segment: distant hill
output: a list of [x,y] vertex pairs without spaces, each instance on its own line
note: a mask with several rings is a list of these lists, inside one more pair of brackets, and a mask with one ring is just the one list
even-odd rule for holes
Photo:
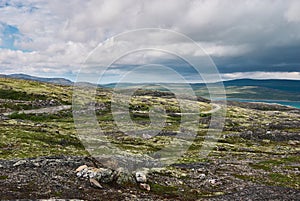
[[8,75],[0,75],[0,77],[6,77],[10,78],[26,80],[30,80],[44,82],[56,84],[65,85],[73,85],[73,82],[67,79],[63,78],[44,78],[40,77],[32,76],[25,74],[12,74]]
[[227,81],[223,82],[225,86],[254,86],[268,88],[294,93],[295,92],[300,94],[300,80],[289,80],[271,79],[265,80],[245,79],[237,79],[239,80],[235,80]]
[[[244,79],[239,79],[235,80],[225,81],[223,83],[226,90],[226,94],[227,98],[238,99],[247,99],[270,100],[281,100],[300,101],[300,80],[288,80],[272,79],[266,80]],[[190,83],[191,87],[193,88],[197,95],[205,97],[209,97],[208,91],[204,83]],[[137,84],[131,83],[119,83],[118,85],[119,87],[128,88],[132,87],[137,86]],[[153,84],[149,84],[144,85],[154,89],[161,90],[165,90],[159,85]],[[184,86],[184,84],[178,83],[162,83],[166,86],[169,85],[173,87],[176,86],[180,88]],[[114,88],[116,85],[116,83],[109,84],[103,85],[103,87]],[[138,85],[143,85],[142,83]]]
[[[247,99],[268,100],[281,100],[300,101],[300,80],[288,80],[272,79],[266,80],[244,79],[239,79],[235,80],[225,81],[223,83],[225,87],[226,91],[227,98],[238,99]],[[208,94],[205,84],[192,84],[193,89],[195,90],[198,95],[203,96],[207,96]]]
[[[293,80],[273,79],[262,80],[254,79],[235,79],[237,80],[233,80],[225,81],[223,82],[224,86],[252,86],[270,88],[278,90],[294,92],[300,92],[300,80]],[[133,83],[120,83],[122,84],[116,83],[110,83],[108,84],[102,85],[105,87],[112,88],[116,86],[117,84],[122,87],[129,87],[137,85]],[[203,83],[191,83],[192,88],[203,87],[206,85]],[[168,85],[172,84],[173,85],[182,85],[179,83],[164,83],[162,84]],[[144,84],[150,86],[149,84],[146,83]],[[153,86],[155,86],[155,84],[150,84]]]
[[[244,79],[236,79],[238,80],[223,81],[226,90],[226,94],[227,98],[236,99],[242,99],[275,100],[281,100],[300,101],[300,80],[290,80],[272,79],[266,80]],[[0,77],[6,77],[18,79],[29,80],[51,83],[70,86],[74,84],[73,82],[67,79],[63,78],[45,78],[27,75],[25,74],[21,74],[1,75],[0,73]],[[204,97],[209,97],[208,91],[204,83],[192,83],[191,86],[194,90],[197,95]],[[97,85],[100,87],[110,88],[114,88],[118,84],[118,87],[125,88],[129,88],[143,85],[142,83],[138,84],[133,83],[109,83],[111,84]],[[167,90],[158,84],[149,84],[145,83],[144,85],[149,89],[165,91]],[[185,86],[180,83],[163,83],[164,86],[170,85],[178,87]],[[77,83],[77,85],[90,86],[98,86],[94,84],[85,82],[81,83]]]
[[[237,79],[235,80],[223,81],[224,86],[227,87],[234,86],[238,87],[239,86],[243,87],[247,86],[260,87],[269,88],[273,89],[278,90],[289,92],[296,92],[300,93],[300,80],[294,80],[274,79],[261,80],[255,79]],[[206,85],[202,83],[193,83],[191,84],[194,89],[196,88],[203,87]]]

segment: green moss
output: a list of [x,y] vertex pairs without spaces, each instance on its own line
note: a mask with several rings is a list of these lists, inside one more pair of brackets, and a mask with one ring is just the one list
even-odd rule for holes
[[270,173],[269,175],[270,179],[278,183],[286,183],[291,181],[291,177],[289,175],[285,175],[278,173]]
[[69,125],[62,121],[60,122],[50,123],[37,125],[27,120],[21,123],[14,120],[9,121],[1,124],[0,129],[1,134],[0,137],[0,158],[4,159],[17,158],[22,158],[42,156],[57,155],[88,155],[84,148],[79,139],[75,135],[74,125]]
[[73,88],[70,86],[63,86],[54,84],[37,82],[35,81],[24,80],[4,78],[0,78],[0,98],[18,100],[23,100],[27,101],[40,100],[53,99],[58,101],[64,104],[71,104],[72,94]]
[[299,175],[295,174],[288,174],[274,173],[270,173],[269,176],[270,181],[268,183],[269,185],[284,186],[290,187],[293,188],[299,188],[300,186],[300,182]]
[[251,164],[252,167],[260,169],[271,170],[274,166],[287,165],[295,162],[300,161],[300,156],[286,156],[288,157],[279,158],[271,160],[269,160],[261,161],[255,164]]
[[178,191],[178,187],[172,186],[165,186],[153,183],[149,185],[151,186],[151,191],[152,191],[157,194],[163,195],[170,194],[175,194],[179,193],[176,191]]
[[22,100],[26,101],[41,100],[46,100],[47,98],[47,96],[38,94],[33,94],[27,93],[24,91],[17,91],[10,89],[9,90],[5,89],[0,89],[0,98],[10,99],[15,100]]
[[267,171],[271,171],[272,169],[273,168],[268,165],[270,164],[250,164],[251,167],[255,169],[261,169]]
[[245,175],[238,174],[234,174],[233,176],[240,179],[247,181],[249,181],[256,182],[257,180],[258,179],[253,176]]
[[0,108],[7,109],[15,110],[16,111],[23,110],[36,109],[37,107],[31,104],[28,104],[31,102],[27,103],[19,103],[9,102],[5,102],[7,103],[3,103],[1,104],[0,102]]
[[63,193],[62,191],[57,191],[52,194],[56,197],[61,197]]
[[107,114],[98,115],[97,119],[98,117],[98,121],[113,121],[114,120],[112,114],[109,114],[105,113]]
[[0,180],[5,180],[9,177],[7,175],[0,175]]
[[37,122],[48,121],[55,119],[70,118],[72,117],[72,115],[71,111],[61,111],[55,114],[28,114],[15,112],[8,116],[10,117],[8,118],[15,119],[29,120]]

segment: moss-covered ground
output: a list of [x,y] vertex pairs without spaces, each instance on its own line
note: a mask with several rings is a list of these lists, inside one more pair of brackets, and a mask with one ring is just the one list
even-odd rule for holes
[[[203,197],[225,194],[233,191],[240,186],[245,186],[254,184],[263,185],[288,187],[296,189],[300,189],[300,143],[299,139],[300,121],[300,110],[288,109],[281,111],[275,111],[266,105],[263,110],[240,107],[236,104],[227,106],[227,114],[224,128],[211,148],[208,143],[203,143],[209,128],[211,114],[205,113],[213,108],[208,102],[201,102],[186,100],[186,107],[190,107],[192,112],[196,107],[201,111],[199,125],[196,130],[197,136],[188,150],[176,163],[177,165],[167,167],[163,169],[154,169],[150,171],[150,182],[153,194],[164,194],[170,197],[183,197],[187,200],[192,200]],[[43,101],[53,99],[62,105],[72,104],[72,87],[49,84],[37,82],[0,78],[0,108],[2,112],[11,111],[17,111],[6,118],[0,119],[0,159],[30,158],[41,156],[69,155],[84,156],[89,155],[77,135],[71,110],[66,110],[53,114],[23,114],[22,110],[40,108],[36,106],[32,107],[32,103],[37,100]],[[179,102],[170,95],[163,96],[157,92],[153,93],[141,91],[131,99],[129,109],[131,118],[138,128],[149,129],[150,121],[150,111],[155,105],[165,108],[165,115],[166,121],[160,133],[156,136],[149,138],[128,136],[119,131],[110,109],[112,91],[108,89],[98,89],[96,97],[96,116],[100,127],[107,135],[113,144],[124,151],[132,153],[150,153],[158,151],[171,142],[174,138],[174,133],[183,132],[190,130],[188,126],[182,131],[180,127],[181,119]],[[204,157],[201,155],[203,151],[211,149],[209,155]],[[128,126],[126,132],[130,133],[134,129]],[[1,176],[0,181],[6,179],[5,175]],[[204,173],[205,178],[199,178]]]

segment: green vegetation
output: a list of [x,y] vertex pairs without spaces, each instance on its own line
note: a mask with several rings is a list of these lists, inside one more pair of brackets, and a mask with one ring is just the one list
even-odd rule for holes
[[26,101],[43,100],[49,100],[53,99],[63,104],[71,104],[72,96],[72,86],[64,86],[38,82],[34,81],[23,80],[4,78],[0,78],[0,99],[22,100]]
[[8,116],[11,120],[4,120],[0,121],[0,158],[4,159],[21,158],[56,155],[85,155],[89,154],[85,150],[79,139],[77,138],[72,116],[72,112],[69,110],[61,111],[54,114],[50,113],[38,114],[25,114],[19,111],[42,107],[37,104],[36,101],[54,100],[61,104],[70,104],[71,100],[72,88],[67,86],[63,86],[51,84],[32,81],[19,80],[4,78],[0,78],[0,109],[2,112],[11,111],[16,111]]
[[156,193],[156,194],[165,195],[171,194],[178,193],[178,187],[170,186],[165,186],[157,184],[153,184],[155,183],[151,184],[152,190],[152,191]]
[[55,114],[27,114],[23,113],[15,112],[8,116],[9,118],[14,119],[28,120],[36,122],[48,121],[58,119],[63,119],[63,121],[65,121],[67,120],[71,122],[73,121],[72,116],[73,116],[71,111],[62,111]]
[[11,90],[4,89],[0,89],[0,97],[2,97],[6,99],[19,100],[31,101],[36,100],[46,100],[48,96],[36,94],[29,94],[25,92],[12,90],[10,89]]
[[8,176],[6,175],[0,175],[0,180],[4,180],[8,178]]
[[60,124],[55,124],[55,122],[48,122],[45,124],[38,125],[29,121],[24,122],[19,124],[16,120],[11,120],[0,124],[0,130],[1,134],[0,139],[0,152],[1,158],[5,159],[14,158],[22,158],[42,156],[57,155],[65,154],[70,155],[85,155],[87,154],[82,144],[74,134],[74,128],[70,127],[63,126]]
[[[131,120],[135,123],[135,127],[129,126],[125,128],[126,133],[121,132],[115,122],[111,110],[111,102],[112,90],[98,88],[95,101],[87,104],[96,105],[96,116],[100,127],[111,142],[120,149],[131,154],[154,153],[162,149],[171,142],[182,143],[173,136],[180,132],[185,133],[192,131],[198,134],[182,158],[178,159],[177,163],[187,165],[200,164],[205,163],[214,165],[214,169],[208,168],[212,173],[205,172],[208,178],[213,176],[220,177],[226,175],[226,182],[244,181],[259,184],[299,188],[300,181],[296,174],[299,167],[299,141],[290,137],[299,132],[300,125],[299,116],[296,112],[282,111],[272,111],[267,105],[258,109],[253,109],[236,105],[227,107],[227,117],[223,132],[217,134],[220,136],[207,136],[214,140],[204,142],[209,128],[212,107],[209,103],[193,101],[186,99],[184,105],[186,112],[201,111],[199,127],[194,129],[187,121],[184,128],[180,127],[182,115],[179,103],[169,92],[162,93],[155,91],[139,90],[131,100],[128,108]],[[25,114],[21,110],[33,109],[33,102],[37,100],[54,100],[63,105],[71,104],[72,94],[72,87],[35,82],[0,78],[0,108],[2,112],[16,111],[6,119],[0,120],[0,159],[22,158],[57,155],[88,155],[76,133],[72,112],[70,109],[54,113],[34,114]],[[223,193],[223,188],[202,182],[203,191],[197,192],[199,179],[193,177],[194,172],[203,171],[197,166],[189,169],[169,167],[165,168],[171,174],[155,173],[163,178],[167,177],[177,181],[192,180],[195,184],[193,189],[181,182],[166,184],[164,180],[151,183],[152,193],[166,195],[171,198],[179,196],[187,200],[192,200],[204,196],[211,196]],[[150,124],[151,110],[158,106],[166,112],[162,115],[166,121],[165,125],[158,128]],[[143,130],[154,129],[161,130],[160,134],[149,138]],[[135,137],[129,136],[136,130],[140,130],[140,136]],[[119,107],[125,107],[119,99],[114,102]],[[203,151],[208,151],[209,155],[201,156]],[[0,176],[0,180],[6,179],[6,175]],[[281,134],[288,137],[280,138]]]
[[272,181],[273,182],[269,182],[273,184],[275,183],[275,185],[288,186],[295,186],[293,185],[299,186],[300,183],[298,179],[296,179],[294,178],[298,176],[296,175],[285,175],[278,173],[271,173],[270,172],[269,177]]
[[16,111],[25,110],[34,109],[38,108],[38,107],[31,104],[25,103],[18,103],[10,102],[6,102],[4,103],[0,103],[0,108],[2,108],[2,110],[7,111],[5,110],[10,109]]

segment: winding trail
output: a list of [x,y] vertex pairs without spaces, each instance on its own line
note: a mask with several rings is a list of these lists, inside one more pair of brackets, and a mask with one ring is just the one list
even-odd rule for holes
[[1,115],[8,116],[16,112],[20,113],[29,114],[42,114],[44,113],[53,114],[63,110],[67,110],[72,108],[72,105],[62,105],[60,106],[55,106],[43,108],[37,109],[28,110],[14,111],[5,113],[1,113],[3,114]]
[[[208,111],[201,111],[200,114],[211,114],[216,112],[220,110],[221,108],[221,106],[217,104],[212,104],[213,107],[214,108]],[[174,113],[177,115],[181,115],[182,114],[187,115],[192,114],[190,115],[194,114],[198,114],[196,113]]]
[[[200,114],[210,114],[215,113],[221,109],[222,107],[218,104],[211,104],[213,105],[213,109],[212,109],[208,111],[201,111]],[[199,114],[197,113],[174,113],[172,114],[179,115],[188,115]],[[136,110],[132,112],[136,113],[145,114],[149,112],[147,111],[138,111]],[[120,113],[116,113],[114,114],[118,114]]]
[[[3,114],[1,115],[8,116],[16,112],[20,113],[29,114],[42,114],[44,113],[53,114],[63,110],[67,110],[72,108],[72,105],[62,105],[60,106],[55,106],[43,108],[37,109],[28,110],[14,111],[5,113],[1,113]],[[220,110],[221,108],[221,106],[217,104],[213,104],[214,108],[208,111],[201,112],[201,113],[206,114],[214,113]],[[175,113],[176,114],[180,115],[182,114],[184,113]],[[184,114],[195,114],[193,113],[185,113]],[[141,113],[141,111],[137,112],[139,113]],[[138,111],[134,111],[136,112]]]
[[205,114],[214,113],[218,111],[222,108],[220,105],[216,104],[212,104],[214,108],[212,110],[201,112],[201,113]]

